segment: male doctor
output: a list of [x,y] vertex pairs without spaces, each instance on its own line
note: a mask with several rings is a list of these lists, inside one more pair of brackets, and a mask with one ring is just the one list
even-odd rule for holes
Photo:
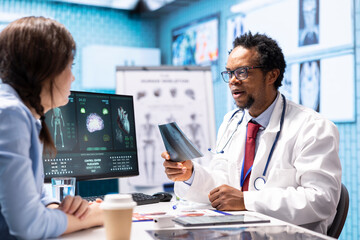
[[[341,165],[338,154],[339,142],[338,130],[333,123],[314,111],[285,99],[278,91],[282,80],[286,65],[282,51],[276,41],[264,35],[249,32],[235,39],[233,49],[229,55],[225,71],[221,73],[224,81],[228,83],[233,97],[239,109],[226,114],[218,132],[217,147],[211,151],[215,153],[208,166],[202,166],[190,160],[181,163],[170,161],[171,157],[167,152],[163,153],[165,172],[170,180],[175,181],[175,192],[179,197],[193,201],[209,203],[218,210],[246,210],[259,212],[325,234],[333,221],[340,196],[341,182]],[[255,129],[251,136],[246,135]],[[250,140],[255,138],[255,144]]]

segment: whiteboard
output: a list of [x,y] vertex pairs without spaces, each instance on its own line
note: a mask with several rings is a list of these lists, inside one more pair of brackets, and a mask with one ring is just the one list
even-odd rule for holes
[[187,136],[198,148],[205,156],[194,160],[204,165],[204,159],[210,159],[209,147],[215,145],[216,132],[214,110],[213,89],[211,71],[211,67],[191,67],[161,66],[159,67],[117,67],[117,76],[116,93],[121,94],[134,95],[134,101],[139,169],[140,175],[132,178],[128,178],[128,184],[139,187],[158,186],[164,183],[171,182],[164,173],[163,160],[160,155],[165,149],[160,133],[158,129],[158,125],[175,121]]

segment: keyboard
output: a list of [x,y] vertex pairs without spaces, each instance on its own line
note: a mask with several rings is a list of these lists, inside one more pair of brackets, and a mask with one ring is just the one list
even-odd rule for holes
[[[157,197],[150,195],[142,193],[129,193],[131,194],[133,199],[137,204],[138,205],[142,205],[156,203],[160,202],[160,199]],[[96,196],[91,196],[83,197],[83,199],[84,199],[90,202],[90,201],[94,201],[98,198],[103,200],[105,196],[106,195],[100,195]]]

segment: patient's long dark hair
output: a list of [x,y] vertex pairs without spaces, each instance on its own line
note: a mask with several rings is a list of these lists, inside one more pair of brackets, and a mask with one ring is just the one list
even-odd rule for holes
[[12,86],[26,105],[32,107],[40,116],[42,127],[39,137],[44,144],[44,152],[56,155],[56,149],[44,119],[44,108],[41,103],[40,93],[45,83],[49,81],[51,98],[53,98],[54,79],[65,69],[70,60],[74,58],[76,47],[74,40],[68,30],[61,24],[54,20],[42,17],[26,17],[17,20],[9,24],[0,34],[0,77],[3,82]]

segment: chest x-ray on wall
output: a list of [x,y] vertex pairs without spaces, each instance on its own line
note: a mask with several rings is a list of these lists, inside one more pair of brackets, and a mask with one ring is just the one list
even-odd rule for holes
[[319,0],[300,0],[299,3],[299,46],[303,46],[307,45],[318,44],[319,42]]

